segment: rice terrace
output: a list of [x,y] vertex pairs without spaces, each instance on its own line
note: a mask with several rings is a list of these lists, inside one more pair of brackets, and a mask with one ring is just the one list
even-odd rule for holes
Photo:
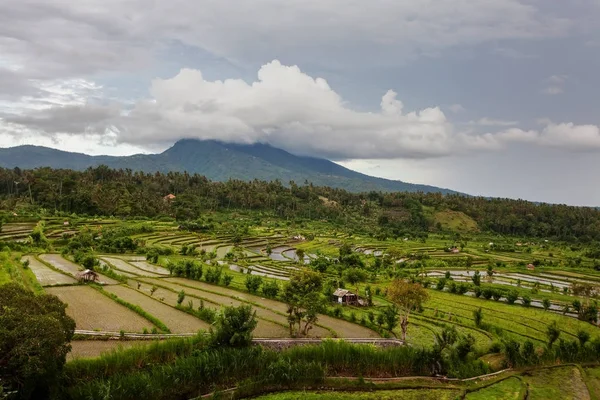
[[[159,174],[136,177],[120,171],[100,168],[70,175],[105,186],[104,193],[88,204],[68,200],[86,197],[76,189],[54,207],[36,186],[23,197],[0,193],[2,220],[0,235],[0,298],[2,322],[11,327],[19,317],[10,304],[19,304],[23,312],[42,319],[48,306],[60,317],[57,327],[39,334],[48,335],[47,343],[64,342],[59,354],[67,361],[47,385],[38,375],[25,372],[13,381],[5,371],[1,383],[8,399],[16,389],[22,398],[93,399],[136,399],[255,398],[266,399],[600,399],[600,335],[597,298],[600,294],[600,214],[598,210],[448,195],[397,193],[351,193],[327,187],[284,185],[262,182],[207,182],[175,173],[168,182]],[[134,202],[113,208],[108,196],[128,186],[128,194],[146,190],[141,181],[161,189],[141,206]],[[57,180],[65,170],[46,170],[37,182]],[[26,327],[12,336],[0,326],[0,333],[16,343],[27,337]],[[0,179],[12,180],[12,170],[0,170]]]

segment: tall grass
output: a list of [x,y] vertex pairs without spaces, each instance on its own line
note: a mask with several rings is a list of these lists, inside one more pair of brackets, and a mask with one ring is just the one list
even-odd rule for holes
[[[279,352],[257,346],[238,349],[224,348],[211,348],[199,338],[194,341],[180,341],[175,344],[157,344],[152,350],[138,349],[103,356],[98,360],[82,360],[68,364],[65,373],[65,388],[70,399],[99,399],[110,398],[114,400],[135,398],[154,399],[186,399],[223,388],[241,385],[244,390],[255,393],[262,387],[292,387],[298,383],[319,382],[326,376],[352,376],[379,377],[431,375],[434,367],[447,362],[439,358],[434,351],[407,347],[378,348],[371,345],[355,345],[343,342],[327,341],[319,345],[296,347]],[[462,372],[475,375],[488,371],[479,361],[465,361],[468,366]],[[442,365],[442,372],[452,366]]]
[[173,362],[178,358],[188,356],[193,352],[206,347],[208,339],[205,335],[198,335],[192,338],[180,338],[154,342],[150,344],[137,346],[125,349],[115,349],[96,358],[82,359],[76,359],[67,363],[64,368],[65,381],[68,386],[96,379],[106,379],[119,374],[133,373],[151,366]]

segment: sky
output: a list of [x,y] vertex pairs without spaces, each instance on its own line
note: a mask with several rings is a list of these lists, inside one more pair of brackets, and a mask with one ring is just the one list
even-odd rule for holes
[[449,188],[471,194],[600,207],[600,185],[594,184],[600,167],[600,23],[600,0],[372,0],[368,2],[353,0],[228,0],[4,0],[0,2],[0,147],[33,144],[90,154],[122,155],[163,151],[181,138],[215,139],[239,143],[265,142],[295,154],[323,157],[370,175]]

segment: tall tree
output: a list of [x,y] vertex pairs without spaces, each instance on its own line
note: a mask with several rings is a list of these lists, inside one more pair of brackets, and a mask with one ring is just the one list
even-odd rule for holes
[[53,295],[36,295],[15,283],[10,283],[0,287],[0,383],[7,392],[16,391],[16,399],[31,399],[46,398],[61,372],[71,347],[69,343],[74,334],[75,322],[65,313],[66,305]]
[[410,315],[414,310],[419,309],[424,302],[428,299],[428,295],[425,289],[418,283],[412,283],[399,279],[395,279],[389,286],[387,291],[388,299],[399,308],[400,324],[402,331],[402,340],[406,341],[406,336],[408,328]]
[[294,328],[297,323],[296,333],[307,335],[318,318],[318,313],[323,312],[325,300],[321,292],[323,284],[321,274],[312,270],[302,269],[292,274],[288,283],[284,286],[282,298],[287,305],[288,319],[290,331],[290,335],[294,335]]

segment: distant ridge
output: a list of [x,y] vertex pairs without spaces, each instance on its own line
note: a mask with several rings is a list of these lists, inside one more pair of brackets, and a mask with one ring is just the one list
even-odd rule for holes
[[0,167],[28,169],[43,167],[83,170],[91,166],[106,165],[112,168],[128,168],[135,171],[153,172],[184,171],[201,174],[212,180],[225,181],[229,179],[252,180],[279,180],[286,185],[290,180],[302,185],[307,180],[315,185],[341,188],[353,192],[379,191],[434,192],[448,194],[457,192],[442,188],[374,177],[351,170],[325,159],[298,156],[266,144],[253,144],[249,145],[225,143],[213,140],[184,139],[177,142],[170,148],[159,154],[141,154],[129,156],[95,156],[58,150],[45,147],[27,145],[9,148],[0,148]]

